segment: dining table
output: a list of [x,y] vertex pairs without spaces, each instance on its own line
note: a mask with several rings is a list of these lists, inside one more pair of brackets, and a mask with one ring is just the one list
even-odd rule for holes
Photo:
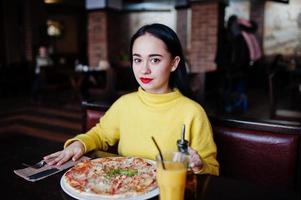
[[57,74],[58,74],[64,77],[68,77],[70,89],[72,90],[72,94],[75,99],[80,99],[83,91],[81,90],[87,90],[91,88],[96,88],[103,89],[106,87],[108,87],[107,83],[109,83],[110,75],[110,74],[109,70],[99,69],[81,65],[79,65],[83,67],[79,69],[77,68],[74,69],[69,67],[56,67],[55,69]]
[[[68,200],[76,199],[67,194],[62,188],[60,184],[60,180],[65,171],[63,171],[35,182],[30,182],[15,174],[14,169],[24,168],[23,163],[34,163],[41,159],[44,155],[63,149],[63,143],[39,138],[24,134],[11,132],[7,132],[5,133],[0,133],[1,142],[0,149],[0,153],[1,157],[0,162],[1,170],[1,196],[10,199],[21,199]],[[194,200],[218,200],[229,199],[233,200],[237,199],[252,200],[258,199],[271,200],[288,200],[286,199],[296,200],[300,199],[300,192],[284,190],[277,188],[270,188],[221,176],[217,176],[206,174],[198,175],[189,173],[187,177],[185,195],[185,199]],[[95,152],[91,155],[111,155],[101,152]],[[159,199],[158,195],[150,198],[154,200]]]

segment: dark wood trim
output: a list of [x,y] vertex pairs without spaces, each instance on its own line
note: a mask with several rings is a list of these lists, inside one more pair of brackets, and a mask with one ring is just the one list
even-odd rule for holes
[[212,126],[219,125],[241,129],[248,129],[262,131],[267,131],[275,133],[299,134],[301,135],[301,123],[297,122],[290,121],[274,120],[258,120],[238,118],[221,118],[210,116],[212,117],[209,117],[210,121],[212,124]]
[[227,2],[227,0],[194,0],[189,0],[189,4],[205,3],[207,4],[210,3],[225,3],[225,1]]
[[104,11],[113,12],[122,12],[122,10],[115,8],[106,7],[104,8],[100,8],[90,9],[86,9],[86,10],[88,13],[93,12],[97,12],[102,11],[106,12]]
[[280,3],[289,4],[289,0],[267,0],[269,1],[276,2]]
[[0,52],[0,73],[3,67],[4,68],[7,63],[6,52],[6,44],[5,40],[6,34],[6,29],[4,19],[5,21],[5,8],[4,1],[1,1],[0,4],[0,25],[1,29],[0,34],[0,47],[1,45]]
[[184,5],[179,5],[177,6],[176,4],[175,9],[178,10],[185,9],[189,9],[190,7],[190,5],[188,4]]

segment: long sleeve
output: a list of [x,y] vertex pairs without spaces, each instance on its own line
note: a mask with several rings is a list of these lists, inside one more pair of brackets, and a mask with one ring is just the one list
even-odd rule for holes
[[83,144],[85,148],[85,152],[89,152],[89,151],[97,149],[100,150],[106,150],[108,149],[108,145],[113,146],[119,139],[119,128],[120,116],[118,112],[120,108],[119,101],[116,101],[105,114],[96,125],[87,132],[82,134],[80,134],[75,137],[71,139],[66,141],[64,146],[66,147],[67,146],[71,143],[76,140],[79,140]]
[[203,163],[203,168],[197,173],[219,175],[219,164],[216,159],[217,150],[213,137],[211,125],[204,111],[202,114],[201,118],[197,118],[192,122],[191,135],[192,139],[191,140],[191,147],[196,150],[197,150],[202,159]]

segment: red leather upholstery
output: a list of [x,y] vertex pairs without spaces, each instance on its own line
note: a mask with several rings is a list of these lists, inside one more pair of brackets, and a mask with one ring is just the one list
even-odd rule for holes
[[[99,104],[84,102],[82,102],[82,131],[85,132],[92,128],[94,126],[98,123],[100,119],[105,113],[109,108],[110,105],[108,104]],[[109,146],[108,151],[107,149],[108,152],[117,154],[117,152],[118,144],[117,144],[113,146]]]
[[101,104],[91,103],[83,101],[81,105],[82,109],[82,131],[85,132],[91,128],[97,123],[98,123],[100,119],[105,113],[108,110],[109,106],[108,104]]
[[[218,160],[220,163],[220,172],[221,176],[224,176],[247,181],[267,186],[272,186],[289,189],[296,189],[297,179],[298,175],[297,170],[299,156],[300,128],[295,132],[288,128],[285,133],[285,128],[281,127],[283,132],[277,133],[270,124],[260,124],[263,130],[259,130],[258,124],[253,123],[253,129],[251,120],[246,128],[246,121],[237,121],[231,124],[231,123],[219,121],[219,122],[212,120],[212,125],[214,134],[214,138],[218,149]],[[286,132],[292,132],[289,134]],[[268,130],[270,126],[270,131]]]
[[104,114],[105,112],[88,109],[86,111],[86,125],[85,129],[87,130],[92,128],[94,125],[98,123],[100,119]]

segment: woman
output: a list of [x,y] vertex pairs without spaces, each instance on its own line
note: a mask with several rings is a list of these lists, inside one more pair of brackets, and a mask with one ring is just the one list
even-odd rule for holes
[[181,130],[184,123],[186,127],[186,137],[185,139],[189,141],[190,165],[195,173],[207,173],[218,175],[219,171],[219,166],[216,160],[216,146],[213,140],[211,127],[205,112],[200,105],[184,95],[189,95],[189,91],[187,86],[185,62],[180,42],[175,32],[167,26],[160,24],[152,24],[144,26],[137,31],[132,38],[130,47],[130,51],[132,67],[135,77],[140,86],[138,91],[125,95],[120,98],[115,102],[101,119],[99,123],[85,134],[81,134],[72,139],[68,140],[65,144],[65,149],[45,157],[44,159],[53,165],[55,164],[59,165],[70,159],[76,160],[87,152],[96,149],[106,150],[109,145],[113,145],[118,141],[118,154],[125,156],[138,156],[150,159],[155,159],[155,156],[158,152],[151,139],[151,135],[155,137],[162,151],[177,151],[176,141],[181,138]]

